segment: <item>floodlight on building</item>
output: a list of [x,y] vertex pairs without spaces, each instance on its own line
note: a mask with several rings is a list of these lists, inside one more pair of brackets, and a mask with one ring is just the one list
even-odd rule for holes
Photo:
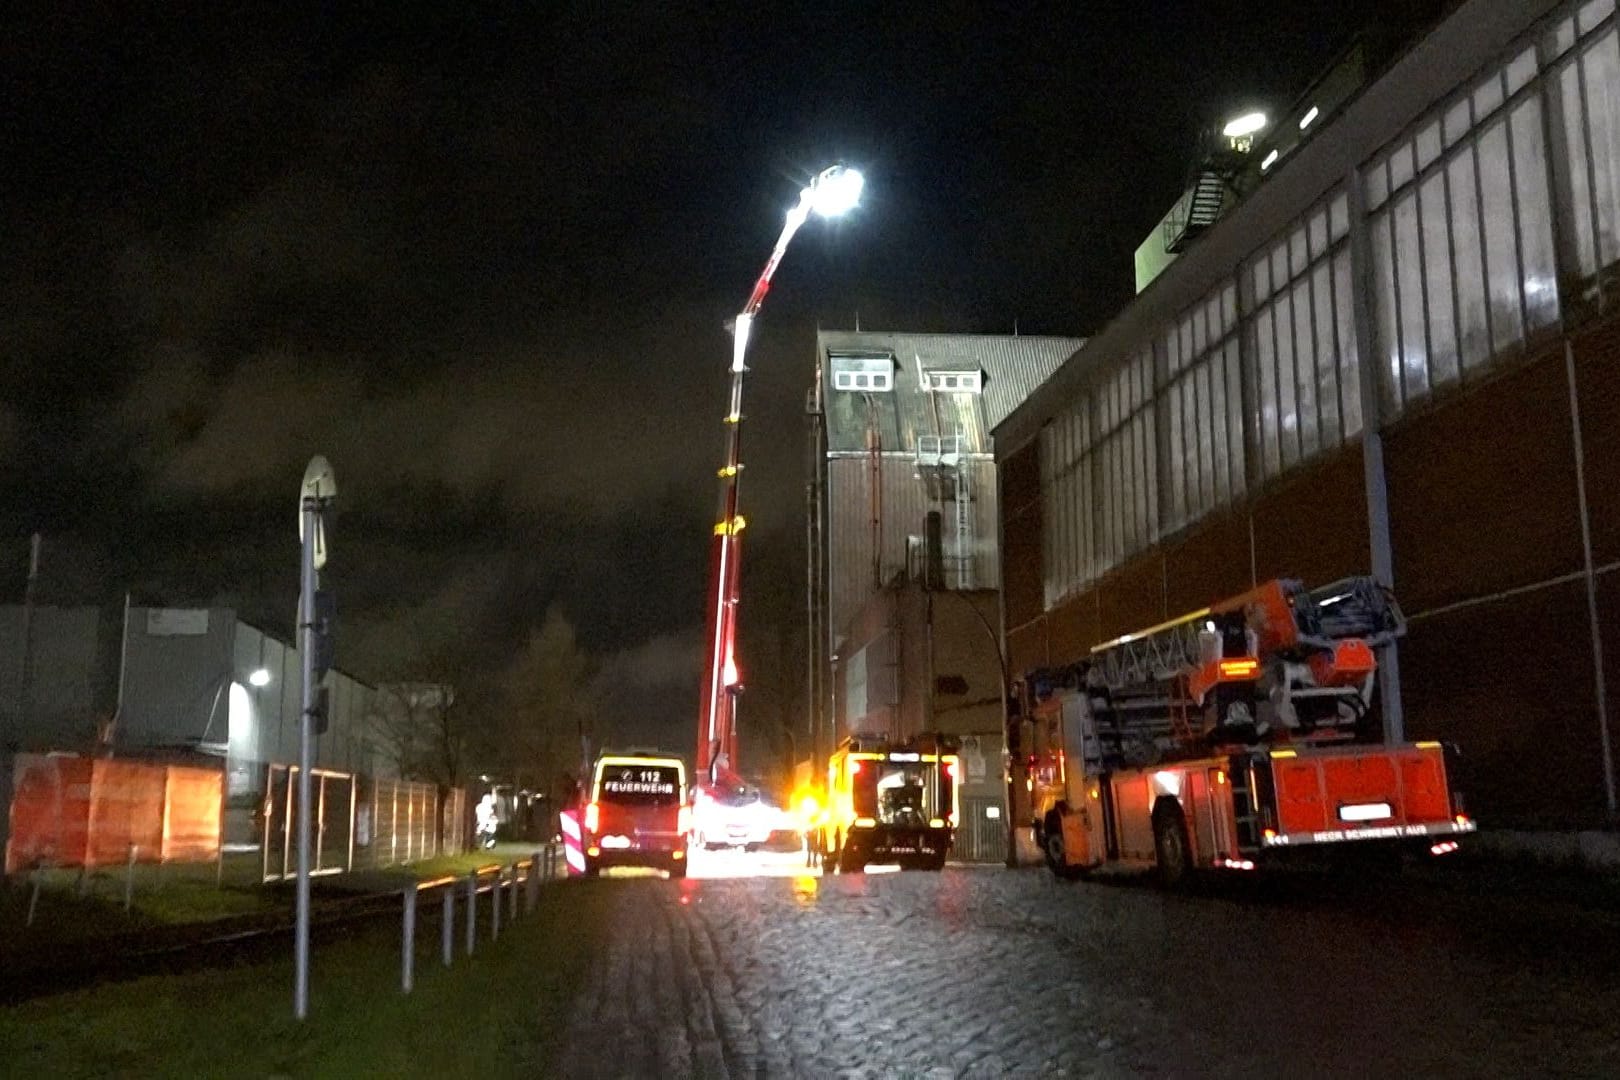
[[1261,111],[1254,111],[1234,118],[1227,122],[1222,131],[1223,136],[1229,139],[1239,139],[1252,136],[1265,128],[1268,124],[1268,119],[1265,113]]
[[1300,130],[1303,131],[1319,117],[1319,108],[1314,105],[1301,117],[1298,125]]
[[1268,170],[1271,166],[1275,164],[1280,155],[1280,151],[1274,148],[1265,156],[1260,165],[1262,171]]
[[250,685],[256,688],[261,688],[269,684],[271,680],[270,672],[265,668],[261,667],[252,671],[247,678]]

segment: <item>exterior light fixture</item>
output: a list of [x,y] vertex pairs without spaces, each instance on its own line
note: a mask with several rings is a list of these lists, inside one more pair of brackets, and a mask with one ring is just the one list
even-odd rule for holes
[[1300,130],[1303,131],[1319,117],[1319,108],[1313,104],[1300,120],[1298,125]]
[[1267,170],[1276,163],[1280,155],[1278,150],[1273,148],[1262,161],[1260,166],[1263,171]]
[[1240,139],[1252,136],[1265,128],[1268,124],[1268,119],[1265,113],[1260,111],[1255,111],[1234,118],[1227,123],[1223,129],[1222,134],[1229,139]]
[[252,671],[247,678],[250,685],[257,688],[261,688],[269,684],[271,680],[270,672],[265,668],[261,667]]
[[812,211],[824,217],[834,217],[842,215],[858,205],[864,185],[864,176],[857,170],[843,165],[835,165],[819,173],[808,189]]

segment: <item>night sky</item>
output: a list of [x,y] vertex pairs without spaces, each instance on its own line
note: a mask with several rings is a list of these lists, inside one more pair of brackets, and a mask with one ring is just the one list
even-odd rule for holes
[[1286,107],[1361,26],[1394,18],[1407,4],[1293,0],[1276,3],[975,5],[381,4],[339,16],[285,6],[203,5],[162,25],[121,15],[122,4],[44,4],[0,24],[0,520],[7,596],[21,598],[29,532],[46,534],[41,602],[227,603],[270,631],[288,635],[298,580],[294,507],[304,463],[316,451],[332,459],[342,494],[329,578],[342,614],[339,661],[366,679],[405,676],[427,640],[452,653],[463,681],[498,681],[549,606],[562,610],[598,666],[604,733],[689,749],[730,342],[723,324],[741,306],[800,187],[821,166],[842,159],[866,171],[868,199],[847,222],[811,222],[794,243],[756,328],[746,400],[744,660],[761,709],[778,710],[802,677],[804,416],[816,328],[1087,334],[1131,295],[1131,253],[1181,189],[1197,129],[1250,102]]

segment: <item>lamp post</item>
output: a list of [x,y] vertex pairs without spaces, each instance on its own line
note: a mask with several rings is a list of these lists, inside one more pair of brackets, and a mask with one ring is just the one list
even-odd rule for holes
[[731,771],[736,756],[735,703],[732,687],[740,685],[735,654],[741,532],[747,523],[738,512],[738,482],[741,470],[741,403],[746,351],[752,324],[771,286],[772,278],[793,236],[813,213],[832,218],[857,206],[865,182],[859,171],[836,164],[822,171],[801,191],[798,203],[788,211],[784,227],[734,326],[724,459],[718,474],[722,482],[719,517],[715,526],[708,605],[708,673],[697,738],[696,772],[712,784],[721,770]]
[[319,572],[327,560],[328,549],[324,517],[337,493],[333,471],[326,459],[318,454],[310,460],[301,485],[299,531],[301,546],[301,585],[297,634],[301,668],[301,705],[299,725],[299,756],[297,796],[297,867],[295,913],[295,977],[294,1018],[301,1020],[307,1015],[309,958],[311,780],[315,715],[318,705],[317,637]]

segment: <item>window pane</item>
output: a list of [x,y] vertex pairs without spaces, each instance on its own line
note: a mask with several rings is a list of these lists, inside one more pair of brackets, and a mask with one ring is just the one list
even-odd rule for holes
[[1424,250],[1424,274],[1428,305],[1429,375],[1435,387],[1455,382],[1458,374],[1457,350],[1449,244],[1450,238],[1446,223],[1445,173],[1437,172],[1422,183],[1419,194]]
[[1311,293],[1314,315],[1317,392],[1316,398],[1320,412],[1320,437],[1323,447],[1338,446],[1340,438],[1339,404],[1337,382],[1337,354],[1330,264],[1324,261],[1314,269],[1311,280]]
[[1277,407],[1280,453],[1283,469],[1289,468],[1298,461],[1299,454],[1299,423],[1296,399],[1296,376],[1294,358],[1292,304],[1290,292],[1282,292],[1275,301],[1274,314],[1277,342]]
[[1312,216],[1309,226],[1309,250],[1312,259],[1318,258],[1325,254],[1328,244],[1328,216],[1326,207]]
[[1242,414],[1242,383],[1241,354],[1238,344],[1234,341],[1227,346],[1225,366],[1227,382],[1225,395],[1226,411],[1226,431],[1228,443],[1228,473],[1229,491],[1234,496],[1246,489],[1244,436]]
[[[1339,362],[1338,367],[1341,405],[1343,413],[1343,437],[1347,440],[1359,434],[1361,430],[1360,372],[1351,295],[1351,265],[1349,252],[1342,252],[1334,258],[1333,271],[1336,317],[1338,321]],[[1385,230],[1379,229],[1376,234],[1382,234]]]
[[1167,396],[1169,415],[1169,425],[1167,433],[1169,459],[1166,470],[1170,483],[1168,498],[1170,513],[1169,527],[1173,529],[1187,521],[1185,463],[1186,459],[1184,433],[1184,395],[1179,386],[1173,386]]
[[1615,9],[1615,0],[1591,0],[1582,6],[1579,13],[1579,27],[1582,34],[1590,33],[1603,19],[1614,13]]
[[1423,269],[1416,199],[1410,192],[1395,203],[1395,242],[1400,318],[1403,396],[1407,403],[1426,395],[1428,388],[1426,327],[1424,312]]
[[1531,328],[1538,329],[1553,325],[1559,318],[1548,178],[1540,99],[1532,96],[1515,106],[1511,117],[1515,174],[1518,196],[1520,233],[1527,315]]
[[1314,335],[1311,323],[1313,308],[1310,295],[1310,278],[1306,277],[1293,291],[1292,302],[1294,324],[1293,337],[1296,364],[1297,408],[1301,452],[1303,456],[1310,456],[1320,449],[1316,411]]
[[1210,395],[1206,408],[1212,435],[1212,491],[1216,505],[1226,504],[1231,498],[1230,471],[1226,425],[1226,400],[1225,351],[1213,353],[1209,362],[1209,383]]
[[1381,358],[1378,368],[1378,381],[1383,409],[1391,416],[1398,414],[1405,402],[1400,387],[1401,360],[1395,285],[1396,274],[1391,238],[1392,214],[1386,211],[1370,220],[1369,226],[1375,287],[1376,338],[1377,356]]
[[1489,324],[1486,312],[1485,280],[1472,153],[1464,151],[1448,162],[1447,173],[1452,212],[1452,234],[1456,263],[1456,288],[1458,305],[1461,368],[1466,371],[1484,364],[1491,356]]
[[1500,71],[1483,80],[1473,94],[1474,112],[1476,123],[1486,118],[1501,105],[1503,98]]
[[1435,119],[1419,130],[1415,140],[1417,160],[1417,167],[1420,171],[1439,158],[1441,150],[1440,120]]
[[1511,189],[1505,124],[1499,119],[1482,135],[1477,144],[1479,177],[1486,238],[1486,261],[1489,284],[1490,318],[1493,345],[1499,351],[1523,341],[1518,268],[1518,249],[1514,226],[1514,209]]
[[1444,140],[1447,147],[1452,146],[1468,133],[1471,127],[1470,103],[1468,98],[1464,97],[1448,108],[1444,117]]
[[1277,394],[1275,372],[1275,347],[1272,309],[1268,307],[1257,314],[1256,325],[1257,407],[1257,428],[1260,433],[1262,476],[1267,477],[1275,476],[1280,469],[1277,438]]
[[1598,218],[1598,256],[1602,266],[1610,265],[1620,258],[1620,194],[1620,34],[1612,27],[1585,51],[1583,62],[1588,114],[1588,136],[1595,180],[1594,202]]
[[1302,225],[1291,234],[1289,245],[1289,276],[1293,277],[1303,272],[1308,263],[1307,236],[1306,227]]
[[1412,148],[1410,143],[1406,143],[1397,149],[1390,158],[1390,189],[1392,193],[1399,190],[1402,186],[1409,182],[1413,175],[1412,154]]
[[1199,406],[1196,415],[1199,464],[1199,511],[1208,511],[1215,503],[1214,462],[1213,458],[1214,448],[1213,416],[1210,409],[1210,362],[1206,360],[1196,371],[1196,398]]
[[1367,171],[1365,175],[1366,193],[1368,201],[1369,209],[1375,209],[1379,207],[1386,201],[1389,187],[1388,183],[1387,166],[1385,162],[1380,162]]

